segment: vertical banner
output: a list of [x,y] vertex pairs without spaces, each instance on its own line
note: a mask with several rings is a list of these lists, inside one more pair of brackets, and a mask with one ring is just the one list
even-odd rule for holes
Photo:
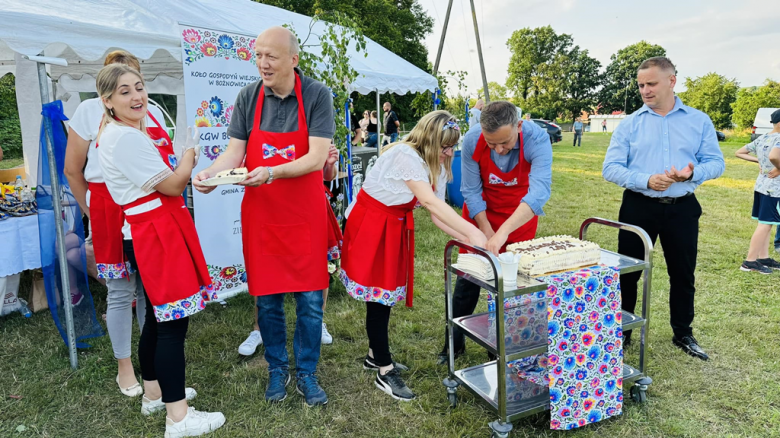
[[[260,79],[254,56],[255,37],[184,25],[180,25],[187,125],[199,127],[202,152],[197,166],[193,171],[193,175],[210,166],[217,157],[226,150],[228,142],[227,128],[230,123],[235,101],[241,88]],[[243,259],[241,218],[240,213],[244,187],[235,185],[222,185],[207,195],[194,191],[193,196],[195,223],[211,277],[215,284],[219,298],[224,299],[247,291],[246,273]]]

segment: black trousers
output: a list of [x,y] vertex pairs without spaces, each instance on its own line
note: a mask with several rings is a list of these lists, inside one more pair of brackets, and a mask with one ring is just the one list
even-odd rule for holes
[[388,334],[390,314],[392,307],[382,304],[374,302],[366,302],[366,330],[369,341],[369,347],[372,351],[374,361],[377,366],[388,366],[392,364],[392,361],[389,348],[389,339]]
[[[480,287],[471,282],[458,277],[453,294],[453,317],[459,317],[472,315],[479,301],[480,295]],[[459,327],[454,327],[453,334],[454,350],[457,355],[465,351],[465,335]],[[445,344],[443,352],[448,352],[449,341],[445,327]]]
[[[638,226],[646,231],[654,244],[659,236],[664,253],[670,284],[670,323],[674,333],[678,337],[692,334],[691,326],[694,316],[695,274],[698,246],[699,219],[702,213],[701,206],[694,195],[677,199],[675,204],[665,204],[627,189],[624,193],[619,215],[619,221]],[[621,275],[622,305],[625,310],[635,314],[638,284],[642,271]],[[618,253],[639,259],[644,259],[644,246],[640,238],[632,232],[619,231]],[[630,338],[630,331],[625,335]]]
[[[184,344],[189,322],[188,317],[177,320],[162,322],[157,322],[154,312],[154,308],[146,294],[146,317],[138,348],[139,361],[143,380],[148,381],[157,381],[160,386],[164,403],[171,403],[185,399],[185,363]],[[132,243],[130,240],[124,240],[124,251],[134,268],[138,270]]]

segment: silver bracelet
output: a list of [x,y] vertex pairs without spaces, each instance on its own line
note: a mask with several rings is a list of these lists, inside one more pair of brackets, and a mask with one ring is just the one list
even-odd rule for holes
[[265,184],[269,184],[273,181],[274,177],[273,175],[273,171],[271,167],[266,167],[267,170],[269,174],[269,176],[265,183]]

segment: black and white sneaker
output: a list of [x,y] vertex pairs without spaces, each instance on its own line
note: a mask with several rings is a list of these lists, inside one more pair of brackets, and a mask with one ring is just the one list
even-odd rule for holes
[[776,270],[780,270],[780,262],[777,261],[771,258],[767,258],[765,259],[757,259],[757,262],[761,263],[764,266],[771,269]]
[[[379,366],[375,363],[375,359],[370,357],[367,355],[364,360],[363,367],[364,370],[379,371]],[[392,358],[391,360],[392,364],[394,368],[404,372],[409,370],[408,366],[395,362]]]
[[397,368],[393,368],[384,375],[378,372],[375,379],[375,385],[381,390],[397,400],[404,401],[410,401],[415,399],[415,395],[407,386],[402,379],[399,371]]
[[751,271],[760,273],[766,275],[772,274],[773,272],[772,268],[766,267],[761,263],[757,261],[744,261],[740,267],[740,270],[746,272],[751,272]]

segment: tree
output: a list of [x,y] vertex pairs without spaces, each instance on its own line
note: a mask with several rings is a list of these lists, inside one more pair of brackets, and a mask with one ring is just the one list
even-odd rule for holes
[[626,47],[611,56],[611,62],[607,67],[604,76],[604,86],[598,96],[604,110],[609,112],[616,111],[625,111],[628,115],[640,108],[643,104],[636,81],[637,70],[643,61],[649,58],[659,56],[665,56],[666,52],[663,47],[651,44],[645,41],[640,42]]
[[596,100],[596,90],[601,84],[602,80],[602,76],[599,72],[601,65],[600,61],[589,56],[588,50],[580,50],[577,45],[568,56],[567,71],[565,77],[567,80],[564,84],[564,93],[566,97],[563,101],[562,105],[567,114],[571,114],[573,120],[580,116],[583,110],[590,109]]
[[731,105],[733,110],[732,121],[740,128],[750,128],[753,124],[757,112],[759,108],[776,108],[780,107],[780,83],[767,79],[763,86],[740,89],[737,94],[736,101]]
[[731,105],[736,101],[739,85],[734,79],[730,79],[713,72],[694,79],[686,78],[685,83],[687,90],[678,94],[685,104],[704,112],[710,117],[716,129],[725,129],[730,127],[733,110]]
[[515,97],[524,101],[543,92],[544,84],[544,77],[550,65],[555,63],[557,55],[567,52],[573,42],[571,35],[565,34],[559,35],[549,26],[534,29],[524,28],[513,32],[506,44],[512,54],[508,69],[509,76],[507,82],[507,88],[513,91]]
[[[414,65],[429,72],[433,71],[428,65],[428,51],[423,42],[433,27],[433,20],[416,0],[254,0],[259,2],[275,6],[306,15],[312,16],[338,12],[353,20],[364,35]],[[414,120],[415,116],[412,103],[418,94],[403,95],[384,95],[382,100],[391,102],[394,110],[402,122]],[[374,92],[364,96],[354,93],[353,98],[356,111],[361,112],[366,109],[376,110],[376,96]]]
[[12,74],[8,74],[0,78],[0,147],[2,147],[4,154],[4,158],[21,158],[23,154],[21,131],[17,107],[17,102],[15,92],[15,78]]
[[[498,100],[509,100],[509,93],[507,87],[500,84],[492,81],[488,83],[488,88],[490,99],[491,101]],[[484,99],[484,88],[480,88],[478,91],[478,98]]]

